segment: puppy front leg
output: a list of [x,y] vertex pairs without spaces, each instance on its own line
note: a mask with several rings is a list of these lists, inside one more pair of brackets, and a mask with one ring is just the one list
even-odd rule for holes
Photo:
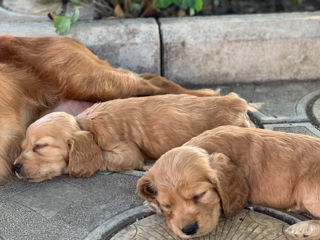
[[101,170],[108,171],[120,172],[123,171],[137,169],[142,169],[145,158],[143,154],[140,150],[134,143],[128,142],[117,142],[113,147],[108,150],[104,150],[103,152],[104,164]]

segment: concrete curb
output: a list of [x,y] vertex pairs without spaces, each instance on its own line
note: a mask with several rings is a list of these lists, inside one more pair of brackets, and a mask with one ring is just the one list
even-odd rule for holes
[[[153,19],[102,20],[89,22],[80,22],[74,25],[68,36],[76,38],[94,51],[100,57],[109,61],[113,66],[125,68],[138,72],[150,72],[158,74],[163,73],[164,76],[181,84],[213,84],[243,82],[261,82],[281,80],[311,80],[320,78],[320,63],[318,59],[320,52],[320,11],[310,13],[292,13],[241,15],[182,18],[168,18],[160,19],[158,23]],[[20,36],[56,36],[51,22],[45,17],[14,13],[0,7],[0,34],[8,34]]]
[[320,77],[320,63],[318,59],[320,43],[320,23],[319,12],[312,13],[295,13],[273,14],[239,15],[204,17],[160,19],[160,25],[163,49],[163,71],[165,76],[180,83],[198,83],[206,84],[210,83],[261,82],[279,80],[299,80],[316,79]]
[[[34,22],[49,22],[49,21],[48,17],[44,16],[33,15],[27,14],[18,13],[7,10],[1,7],[0,8],[0,21],[1,23],[5,22],[9,23],[10,22],[17,23],[17,22],[21,23]],[[1,30],[0,28],[0,32],[1,34]]]
[[[70,32],[67,36],[74,38],[83,43],[102,59],[106,59],[113,66],[128,69],[138,73],[145,72],[160,74],[160,51],[159,30],[156,21],[150,18],[150,19],[103,20],[91,22],[78,22],[74,24]],[[0,22],[0,34],[4,34],[18,36],[58,36],[52,22],[46,21],[41,22],[16,23],[8,22]],[[1,12],[0,17],[1,20]]]

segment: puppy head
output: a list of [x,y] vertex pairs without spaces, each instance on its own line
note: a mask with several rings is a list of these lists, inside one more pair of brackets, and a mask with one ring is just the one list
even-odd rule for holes
[[93,174],[99,168],[102,161],[102,155],[101,151],[94,141],[92,134],[86,131],[81,131],[75,119],[69,114],[61,112],[57,112],[46,115],[29,126],[26,133],[26,137],[21,144],[22,151],[19,157],[14,161],[14,169],[17,176],[21,179],[33,182],[38,182],[58,176],[64,173],[68,173],[73,177],[87,177]]
[[221,208],[226,217],[230,218],[239,212],[247,200],[248,188],[246,181],[242,173],[231,161],[227,156],[219,153],[210,155],[202,149],[196,147],[184,146],[172,150],[164,154],[155,164],[137,183],[137,192],[141,198],[164,214],[168,225],[173,231],[177,235],[182,238],[188,238],[200,236],[209,233],[217,224],[219,219]]

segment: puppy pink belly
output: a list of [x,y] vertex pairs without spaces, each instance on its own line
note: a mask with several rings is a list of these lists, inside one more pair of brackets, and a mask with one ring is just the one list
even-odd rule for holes
[[55,112],[65,112],[70,114],[74,116],[78,115],[80,113],[86,109],[90,107],[95,103],[91,102],[83,101],[71,100],[66,100],[61,103],[53,109],[50,110],[46,113]]

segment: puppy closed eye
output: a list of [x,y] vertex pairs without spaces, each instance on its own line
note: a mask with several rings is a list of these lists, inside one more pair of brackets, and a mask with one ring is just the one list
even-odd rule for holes
[[42,148],[48,146],[48,143],[39,143],[41,144],[36,144],[32,149],[33,152],[36,152],[37,150]]
[[198,194],[194,195],[192,199],[194,203],[198,203],[204,195],[205,195],[207,191],[203,191],[205,192],[202,192]]

